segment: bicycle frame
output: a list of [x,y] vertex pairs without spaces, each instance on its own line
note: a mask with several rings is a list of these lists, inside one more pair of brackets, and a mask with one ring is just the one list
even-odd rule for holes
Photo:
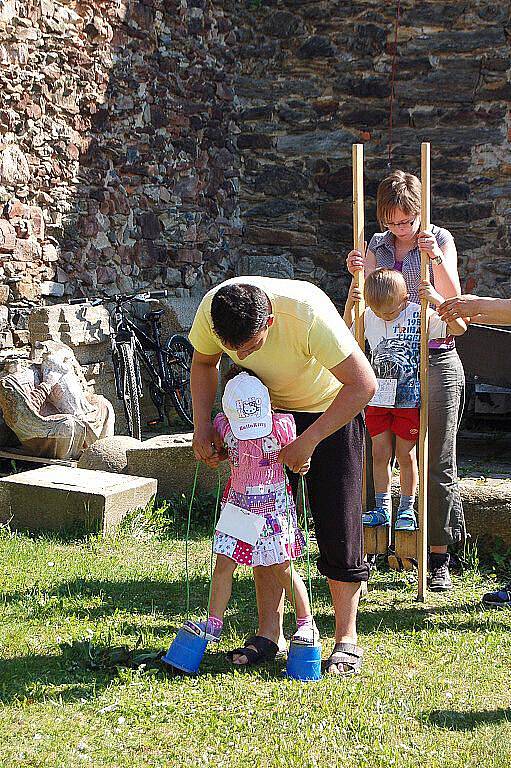
[[[114,308],[110,310],[110,341],[115,387],[117,398],[123,402],[127,419],[132,419],[129,401],[136,397],[138,402],[143,395],[142,367],[146,371],[151,399],[156,407],[161,421],[166,413],[170,403],[184,422],[191,425],[191,404],[187,405],[181,393],[183,392],[182,375],[175,370],[176,366],[182,366],[189,382],[189,364],[182,365],[182,337],[175,333],[165,344],[161,343],[159,319],[161,312],[148,312],[140,322],[134,317],[128,316],[125,306],[130,301],[150,302],[167,296],[167,290],[156,290],[135,294],[120,294],[113,297]],[[109,303],[108,299],[98,297],[88,300],[93,306]],[[191,360],[191,347],[185,338],[185,350],[186,359]],[[140,433],[140,408],[136,407],[138,425],[136,431]],[[129,379],[126,379],[126,359],[131,373]],[[84,299],[71,299],[70,304],[83,303]],[[173,338],[177,347],[172,348]],[[142,322],[148,324],[141,328]]]
[[[142,384],[139,361],[141,360],[152,382],[159,390],[163,391],[165,382],[169,379],[159,339],[158,328],[154,325],[155,337],[152,337],[126,316],[120,305],[114,310],[111,336],[112,356],[117,354],[116,348],[119,343],[130,342],[133,348],[135,368],[139,395],[142,396]],[[118,398],[122,400],[122,393],[118,367],[114,365],[115,384]],[[148,352],[156,352],[158,367],[156,367]]]

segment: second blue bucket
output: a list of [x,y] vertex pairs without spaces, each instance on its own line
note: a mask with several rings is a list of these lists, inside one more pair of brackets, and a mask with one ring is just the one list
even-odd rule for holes
[[167,653],[162,659],[163,662],[177,669],[189,674],[195,674],[198,670],[207,646],[207,641],[206,639],[193,634],[182,628],[178,632]]
[[291,678],[303,681],[316,681],[321,679],[321,645],[304,645],[291,642],[290,645],[286,668],[286,675]]

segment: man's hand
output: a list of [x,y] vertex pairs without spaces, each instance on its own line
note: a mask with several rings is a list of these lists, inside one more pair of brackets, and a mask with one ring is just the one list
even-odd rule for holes
[[292,472],[304,475],[309,470],[311,458],[315,445],[311,445],[310,441],[305,436],[301,436],[284,446],[281,450],[278,457],[278,461],[286,465]]
[[480,297],[472,295],[463,295],[450,298],[443,302],[437,310],[442,319],[447,322],[460,318],[472,318],[476,316],[480,313]]
[[211,423],[195,428],[193,437],[192,446],[196,459],[203,462],[210,468],[217,468],[219,464],[226,456],[222,440],[220,436],[216,431]]

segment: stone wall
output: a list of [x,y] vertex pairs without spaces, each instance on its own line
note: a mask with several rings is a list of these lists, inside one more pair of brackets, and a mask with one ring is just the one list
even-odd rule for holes
[[[211,284],[235,273],[255,272],[309,279],[319,284],[340,304],[347,284],[343,258],[351,243],[351,143],[365,143],[368,234],[374,230],[374,199],[377,182],[387,171],[388,115],[396,4],[364,0],[342,4],[333,0],[65,0],[0,0],[0,204],[26,205],[43,212],[45,235],[29,258],[17,259],[13,249],[0,249],[0,301],[5,306],[0,323],[24,332],[30,307],[72,296],[167,287],[174,297],[171,325],[186,326],[200,297]],[[418,172],[420,141],[432,141],[433,220],[453,230],[459,248],[461,277],[467,290],[511,296],[509,232],[511,155],[509,145],[509,3],[468,0],[403,2],[398,39],[393,165]],[[1,232],[8,231],[9,206],[0,218]],[[51,260],[43,258],[44,244],[53,247]],[[13,343],[24,344],[26,334],[20,333]]]
[[[372,0],[344,3],[321,0],[285,0],[281,2],[231,3],[229,15],[236,14],[238,68],[234,85],[239,101],[239,123],[242,131],[236,140],[242,162],[240,206],[245,229],[241,251],[250,259],[263,254],[285,257],[291,263],[294,276],[312,278],[338,299],[346,286],[343,258],[352,243],[351,216],[352,196],[351,143],[363,141],[366,161],[367,235],[375,231],[375,194],[378,181],[386,174],[390,91],[396,5]],[[461,277],[466,290],[511,296],[510,227],[511,200],[510,99],[509,2],[470,2],[402,2],[397,48],[396,99],[394,104],[393,167],[420,173],[420,142],[432,142],[432,220],[452,230],[459,248]]]
[[[232,117],[234,94],[229,80],[234,61],[228,47],[231,25],[220,7],[211,7],[206,0],[175,0],[64,2],[49,0],[0,0],[0,81],[3,97],[0,112],[0,205],[15,200],[42,208],[47,233],[58,245],[58,259],[42,275],[40,253],[26,258],[23,276],[34,285],[25,297],[0,292],[0,300],[10,303],[10,324],[27,328],[26,314],[32,305],[78,295],[103,295],[166,286],[177,298],[203,295],[206,286],[222,278],[229,266],[227,259],[241,229],[236,214],[238,163]],[[17,259],[11,252],[0,253],[0,282]]]

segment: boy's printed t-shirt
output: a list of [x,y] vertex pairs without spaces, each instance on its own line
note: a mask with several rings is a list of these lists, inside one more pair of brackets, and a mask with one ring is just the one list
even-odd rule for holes
[[[400,408],[415,408],[420,406],[420,388],[419,373],[420,351],[420,305],[410,302],[395,320],[385,321],[375,315],[369,307],[364,312],[365,335],[371,351],[371,363],[379,384],[378,391],[369,405]],[[429,339],[446,338],[446,324],[436,312],[431,312],[429,323]]]
[[[194,349],[205,355],[227,354],[236,364],[251,370],[262,379],[269,390],[273,408],[289,411],[322,412],[326,410],[342,387],[341,382],[329,371],[350,356],[356,347],[355,340],[332,302],[322,290],[309,282],[258,276],[244,276],[231,279],[211,289],[202,300],[195,317],[189,336]],[[225,284],[241,283],[254,285],[263,290],[270,300],[275,321],[270,328],[265,344],[241,362],[235,351],[228,349],[212,330],[211,305],[214,293]]]

